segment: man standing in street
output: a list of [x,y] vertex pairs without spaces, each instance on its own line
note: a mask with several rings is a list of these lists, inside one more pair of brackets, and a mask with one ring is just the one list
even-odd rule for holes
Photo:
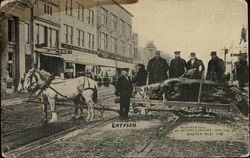
[[123,69],[122,70],[122,74],[118,79],[115,87],[116,89],[115,95],[118,96],[120,96],[120,118],[123,119],[128,119],[128,115],[130,103],[130,99],[132,95],[132,89],[133,91],[132,84],[132,83],[128,75],[128,70],[129,69],[125,68]]
[[146,85],[147,78],[148,74],[147,70],[145,69],[145,65],[141,64],[138,64],[139,69],[133,82],[136,83],[137,86],[142,86]]
[[174,52],[175,54],[175,58],[171,60],[169,74],[170,78],[176,78],[182,76],[184,74],[186,67],[186,61],[180,57],[180,53],[182,52],[179,51]]
[[[196,54],[193,52],[190,53],[191,59],[187,62],[186,67],[188,72],[188,70],[193,70],[193,72],[191,76],[189,76],[189,78],[194,79],[202,79],[202,74],[205,69],[204,65],[202,61],[196,58]],[[185,97],[186,102],[187,101],[198,101],[199,89],[200,85],[194,84],[187,86],[184,91],[186,99]]]
[[207,74],[206,78],[207,80],[218,81],[223,81],[225,70],[225,65],[223,61],[223,60],[218,57],[216,52],[214,51],[211,52],[211,58],[213,58],[209,61],[208,66]]
[[202,73],[205,69],[204,65],[202,61],[202,60],[197,59],[196,56],[195,52],[191,52],[190,54],[191,58],[187,63],[186,66],[187,70],[194,69],[195,69],[195,71],[193,75],[192,74],[191,79],[201,79]]
[[249,69],[246,58],[245,56],[240,56],[239,58],[239,62],[236,63],[236,74],[240,89],[241,89],[242,91],[245,86],[245,82],[246,84],[249,80]]
[[168,78],[167,71],[169,70],[169,66],[165,59],[163,59],[160,55],[160,51],[156,51],[155,53],[155,57],[150,60],[148,64],[147,69],[149,73],[149,82],[151,83],[155,83],[166,80]]

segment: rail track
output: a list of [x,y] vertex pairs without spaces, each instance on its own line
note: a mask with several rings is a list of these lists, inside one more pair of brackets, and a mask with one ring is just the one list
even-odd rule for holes
[[[43,127],[42,126],[41,121],[34,123],[34,121],[30,124],[26,122],[25,118],[24,120],[17,120],[3,121],[3,124],[9,124],[7,125],[13,124],[10,126],[15,126],[16,123],[19,127],[1,134],[3,138],[7,140],[8,138],[11,139],[16,136],[19,135],[28,130],[34,129]],[[73,114],[72,103],[68,101],[64,102],[66,103],[58,102],[59,106],[63,104],[63,108],[58,108],[58,112],[60,120],[64,120],[64,121],[60,123],[71,121],[69,117]],[[32,113],[25,113],[25,110],[21,110],[22,113],[24,113],[25,117],[30,117],[34,119],[33,116],[42,118],[41,117],[42,115],[42,111],[41,112],[41,113],[38,113],[34,110],[42,110],[42,108],[42,106],[37,106],[35,107],[28,110],[30,110],[34,112]],[[114,97],[113,93],[109,91],[106,91],[99,95],[99,102],[101,103],[114,98]],[[58,132],[59,135],[65,133],[63,132],[71,131],[80,126],[79,122],[78,124],[74,125],[68,129],[61,131],[53,133],[52,136],[56,136]],[[112,111],[116,112],[118,110],[112,109],[107,108],[105,107],[102,106],[98,107],[94,107],[95,110],[106,111]],[[37,101],[33,101],[35,102],[26,102],[26,104],[41,104],[41,102]],[[11,106],[5,106],[7,107],[3,107],[3,109],[14,110],[16,109]],[[90,123],[80,123],[81,124],[87,125]],[[8,147],[7,151],[12,149]],[[47,136],[51,138],[51,135]],[[24,129],[22,127],[25,125]],[[48,111],[49,115],[50,111]],[[98,121],[96,122],[100,122],[100,120]],[[24,114],[20,115],[23,116],[23,115]]]
[[44,147],[61,140],[65,137],[64,136],[68,134],[69,133],[81,128],[81,132],[82,130],[91,129],[97,127],[100,125],[102,125],[111,122],[117,118],[117,116],[113,116],[115,117],[110,117],[103,120],[98,121],[94,122],[89,122],[83,125],[83,124],[78,125],[68,129],[55,134],[48,137],[43,138],[31,143],[25,145],[15,149],[7,152],[6,155],[7,156],[11,155],[16,157],[20,157],[25,154],[29,153],[37,149]]

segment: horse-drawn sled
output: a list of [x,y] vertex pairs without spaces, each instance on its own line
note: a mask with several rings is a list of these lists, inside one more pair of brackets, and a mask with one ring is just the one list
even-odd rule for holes
[[207,80],[191,79],[187,78],[172,78],[159,83],[152,84],[140,87],[136,87],[136,92],[135,96],[131,100],[132,108],[134,113],[146,114],[155,111],[165,111],[172,112],[176,115],[181,118],[189,118],[206,117],[213,118],[217,119],[221,117],[220,112],[217,111],[223,111],[224,113],[237,111],[241,113],[246,117],[248,116],[248,110],[249,104],[241,94],[236,92],[230,87],[224,83],[211,81]]

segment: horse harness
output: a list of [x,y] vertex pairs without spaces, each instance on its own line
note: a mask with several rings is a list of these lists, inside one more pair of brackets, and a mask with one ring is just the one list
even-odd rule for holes
[[[62,94],[52,87],[50,85],[55,78],[55,77],[52,73],[51,77],[50,75],[48,79],[40,88],[40,85],[38,85],[34,88],[36,89],[40,89],[40,91],[34,98],[38,97],[45,89],[49,88],[61,96],[67,99],[74,101],[74,99],[72,99]],[[84,82],[83,87],[85,87],[85,86],[86,81],[85,81],[87,78],[88,86],[89,87],[82,89],[82,91],[90,89],[92,90],[96,90],[95,89],[90,87],[90,83],[88,78],[84,77]],[[38,77],[33,74],[33,73],[32,74],[35,78],[37,82],[38,79],[36,78]],[[34,92],[33,92],[29,95],[31,96]]]

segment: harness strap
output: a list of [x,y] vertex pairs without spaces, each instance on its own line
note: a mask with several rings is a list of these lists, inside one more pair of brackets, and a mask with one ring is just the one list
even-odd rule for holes
[[60,93],[56,90],[50,86],[48,87],[51,89],[61,96],[73,101],[75,99],[72,99]]

